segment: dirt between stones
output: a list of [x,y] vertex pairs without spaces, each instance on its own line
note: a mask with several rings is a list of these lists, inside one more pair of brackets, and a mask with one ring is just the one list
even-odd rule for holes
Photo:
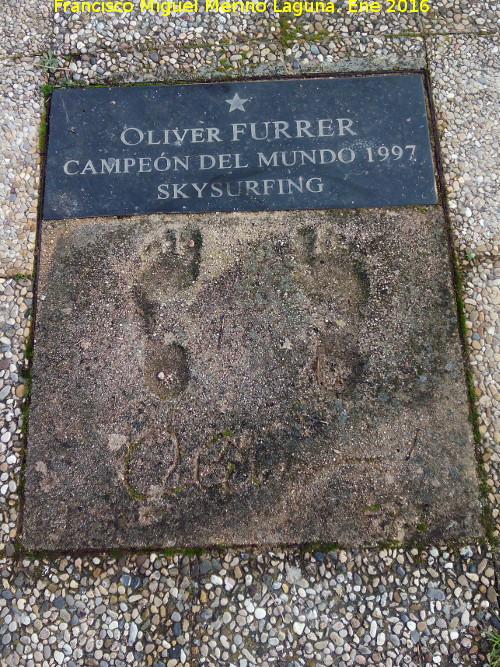
[[335,542],[348,546],[389,541],[435,540],[472,537],[481,534],[475,461],[443,218],[438,207],[389,209],[154,216],[143,218],[43,222],[27,463],[23,539],[27,548],[62,549]]

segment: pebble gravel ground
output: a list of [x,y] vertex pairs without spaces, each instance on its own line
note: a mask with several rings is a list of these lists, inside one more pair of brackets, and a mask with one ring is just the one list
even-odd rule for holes
[[428,38],[431,74],[434,84],[433,93],[437,109],[437,124],[440,135],[448,204],[465,288],[464,303],[467,316],[468,341],[474,388],[478,404],[479,428],[482,438],[482,457],[488,477],[489,497],[497,527],[493,533],[498,536],[500,496],[500,291],[500,239],[498,194],[500,190],[500,133],[498,129],[500,51],[497,35],[448,35]]
[[500,25],[500,2],[493,0],[441,0],[437,2],[429,2],[430,10],[427,14],[421,16],[421,23],[424,30],[430,33],[471,33],[488,32],[493,33],[498,32]]
[[4,422],[0,430],[1,579],[0,590],[0,664],[36,667],[150,665],[156,667],[208,665],[246,666],[373,665],[487,665],[485,630],[500,630],[495,573],[496,554],[489,545],[433,546],[421,550],[391,547],[360,551],[336,549],[304,552],[291,548],[272,551],[227,549],[195,555],[137,554],[44,557],[17,553],[26,343],[32,306],[33,258],[39,184],[39,127],[45,103],[38,87],[47,81],[47,71],[37,63],[52,48],[59,60],[55,78],[65,84],[165,81],[226,76],[426,67],[430,73],[440,139],[453,240],[463,278],[468,350],[482,440],[477,452],[483,462],[486,488],[498,536],[500,488],[499,340],[500,278],[498,203],[499,110],[498,3],[448,0],[433,3],[427,17],[372,15],[361,18],[342,16],[337,22],[311,14],[285,21],[271,12],[258,15],[185,15],[165,20],[156,16],[98,17],[49,13],[42,1],[24,0],[1,7],[0,18],[0,328],[0,408]]
[[[143,554],[111,558],[100,557],[47,559],[23,558],[14,567],[4,562],[0,598],[0,653],[6,665],[87,665],[124,667],[128,664],[174,667],[178,665],[340,665],[485,665],[486,642],[480,636],[491,621],[496,602],[491,554],[485,547],[455,549],[355,551],[301,552],[290,550],[267,553],[227,551],[202,556]],[[500,628],[500,622],[493,617],[494,627]]]
[[52,15],[49,3],[41,2],[37,0],[23,0],[19,2],[2,2],[0,16],[0,57],[7,55],[14,57],[22,55],[42,54],[50,48],[52,37]]
[[0,80],[2,84],[2,92],[0,96],[0,147],[2,154],[0,164],[0,276],[7,276],[33,273],[33,259],[36,231],[40,165],[39,142],[40,123],[42,118],[43,100],[38,89],[45,79],[36,65],[38,59],[34,57],[17,59],[0,58]]
[[0,278],[0,321],[1,325],[0,340],[1,349],[0,368],[0,409],[2,417],[2,425],[0,433],[0,504],[2,512],[1,541],[4,550],[8,545],[10,552],[16,536],[16,526],[18,518],[19,502],[18,487],[20,476],[20,455],[22,447],[22,402],[25,391],[24,377],[26,373],[25,347],[29,334],[33,295],[31,281],[25,279],[17,280]]

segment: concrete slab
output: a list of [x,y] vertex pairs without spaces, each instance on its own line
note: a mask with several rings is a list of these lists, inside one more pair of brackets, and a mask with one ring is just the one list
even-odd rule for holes
[[440,540],[480,535],[477,480],[443,220],[436,206],[424,209],[226,214],[45,222],[43,228],[26,477],[24,544],[30,548],[75,550],[89,548],[289,543],[324,541],[355,545],[391,540]]

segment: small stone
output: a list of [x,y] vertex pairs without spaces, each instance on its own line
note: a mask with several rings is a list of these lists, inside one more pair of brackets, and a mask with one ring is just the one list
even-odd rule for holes
[[57,596],[53,601],[54,606],[59,610],[63,608],[65,604],[64,598]]
[[497,594],[495,589],[493,586],[489,586],[487,590],[487,597],[488,601],[492,604],[496,604],[497,602]]
[[135,642],[137,638],[138,632],[138,628],[135,622],[131,621],[129,628],[128,643],[131,645],[135,644]]
[[429,588],[427,591],[427,597],[432,600],[444,600],[446,596],[442,590],[435,588]]
[[305,623],[299,622],[297,621],[293,623],[293,630],[296,634],[301,635],[304,631],[305,627]]
[[201,562],[199,569],[200,573],[200,574],[204,575],[211,571],[212,569],[212,564],[210,560],[206,559]]
[[125,587],[129,587],[131,582],[131,576],[128,574],[124,574],[120,579],[120,581]]

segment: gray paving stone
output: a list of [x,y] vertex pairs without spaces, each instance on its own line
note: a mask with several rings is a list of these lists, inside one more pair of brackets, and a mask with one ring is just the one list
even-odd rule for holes
[[[418,13],[396,11],[392,12],[384,11],[390,8],[387,2],[379,3],[385,10],[379,12],[349,11],[349,5],[347,0],[340,0],[335,3],[335,13],[319,13],[307,12],[297,17],[288,12],[280,14],[280,38],[285,41],[297,39],[323,41],[329,37],[347,37],[362,36],[370,38],[380,35],[389,36],[399,36],[403,33],[421,33],[421,27]],[[354,8],[359,9],[359,2]]]
[[500,83],[500,50],[496,36],[448,35],[427,38],[430,66],[444,165],[444,174],[451,213],[453,217],[455,233],[473,251],[475,247],[493,242],[499,238],[498,203],[497,194],[500,188],[499,162],[500,146],[498,91]]
[[28,280],[0,279],[0,314],[1,340],[3,347],[0,365],[0,412],[1,416],[0,433],[0,487],[2,531],[0,541],[0,555],[13,556],[13,546],[16,535],[16,525],[18,520],[19,498],[18,488],[21,465],[21,455],[22,441],[20,430],[23,419],[21,407],[25,384],[25,368],[24,357],[25,345],[29,332],[32,292],[32,281]]
[[39,87],[44,81],[44,76],[36,65],[38,58],[0,59],[0,78],[3,84],[0,94],[0,221],[0,276],[9,276],[19,274],[33,274],[33,256],[36,228],[39,176],[39,131],[43,106],[43,102]]
[[158,13],[141,12],[138,7],[139,3],[134,11],[121,15],[109,16],[104,21],[102,15],[85,13],[76,14],[57,12],[54,17],[54,31],[55,47],[60,54],[99,54],[105,51],[113,51],[117,49],[126,52],[145,51],[163,53],[166,47],[175,48],[198,45],[202,46],[243,45],[247,48],[254,42],[279,40],[279,24],[277,15],[270,11],[247,14],[239,12],[219,13],[212,11],[206,12],[204,3],[200,2],[199,11],[195,13],[172,14],[166,17]]
[[498,274],[500,263],[500,229],[498,219],[499,161],[498,157],[500,145],[498,97],[499,75],[499,47],[495,36],[450,35],[427,38],[445,177],[456,246],[464,269],[465,301],[468,324],[471,365],[480,418],[480,432],[484,439],[483,458],[493,487],[489,497],[496,525],[495,535],[499,534],[499,507],[498,481],[500,473],[500,417],[497,394],[499,384],[498,365],[500,361],[498,313],[499,309]]
[[361,37],[357,35],[347,37],[335,35],[329,38],[323,38],[309,42],[303,39],[290,40],[283,49],[288,73],[295,74],[302,72],[348,72],[382,70],[409,69],[416,69],[425,67],[426,57],[424,40],[420,37],[387,37],[383,35],[372,37]]
[[0,16],[0,57],[5,55],[26,56],[40,55],[51,48],[52,38],[52,20],[51,3],[34,0],[19,0],[14,3],[6,2],[2,4]]
[[500,3],[496,0],[440,0],[436,2],[429,2],[430,12],[421,15],[422,30],[429,33],[463,33],[498,32],[500,25]]
[[244,44],[216,46],[207,45],[178,47],[165,47],[161,50],[139,51],[118,50],[101,52],[91,58],[88,54],[72,57],[68,65],[69,77],[80,86],[96,83],[144,83],[148,82],[211,79],[215,80],[231,77],[263,76],[285,74],[285,67],[280,43],[273,40]]

